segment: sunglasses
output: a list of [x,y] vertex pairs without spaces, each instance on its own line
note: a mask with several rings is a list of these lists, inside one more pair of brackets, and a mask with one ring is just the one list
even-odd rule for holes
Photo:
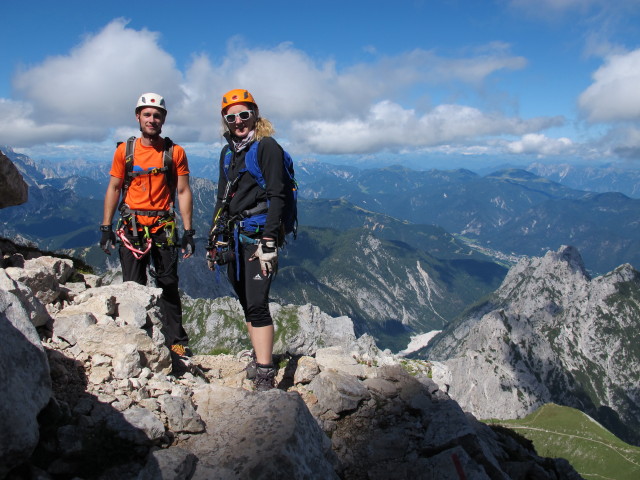
[[236,117],[239,117],[241,121],[245,121],[249,119],[254,112],[251,110],[245,110],[247,111],[242,111],[234,114],[230,114],[224,115],[224,118],[226,122],[231,124],[236,122]]

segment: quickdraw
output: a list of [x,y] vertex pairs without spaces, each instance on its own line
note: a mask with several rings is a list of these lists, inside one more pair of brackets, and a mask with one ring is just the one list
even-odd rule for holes
[[[139,236],[138,225],[136,221],[136,214],[150,215],[155,214],[163,214],[156,221],[158,226],[164,228],[166,241],[162,243],[156,243],[156,246],[161,247],[167,246],[171,247],[176,245],[176,224],[174,216],[170,212],[148,211],[132,211],[125,203],[121,207],[121,216],[116,230],[116,234],[120,241],[127,249],[131,251],[134,257],[139,260],[145,256],[151,249],[153,242],[148,226],[142,226],[144,233],[140,241]],[[134,243],[127,237],[126,230],[130,230],[134,238]],[[140,244],[144,243],[144,249]]]
[[[159,219],[158,225],[165,229],[166,245],[170,246],[174,246],[176,242],[175,243],[176,233],[176,225],[175,218],[171,216],[167,216]],[[158,244],[159,247],[164,245]]]
[[152,240],[149,235],[148,229],[145,226],[145,234],[146,246],[144,250],[142,250],[133,245],[126,236],[125,231],[124,225],[116,230],[116,234],[120,240],[123,245],[132,252],[133,256],[138,260],[142,258],[150,251],[152,244]]

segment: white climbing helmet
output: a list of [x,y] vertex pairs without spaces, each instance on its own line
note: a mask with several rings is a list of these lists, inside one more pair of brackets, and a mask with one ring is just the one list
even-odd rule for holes
[[165,105],[165,101],[163,97],[155,93],[144,93],[139,98],[136,106],[135,113],[137,114],[142,108],[151,107],[157,108],[163,110],[167,115],[167,110]]

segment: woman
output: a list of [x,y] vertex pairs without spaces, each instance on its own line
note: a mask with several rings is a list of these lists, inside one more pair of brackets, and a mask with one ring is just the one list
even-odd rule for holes
[[[285,202],[284,151],[271,136],[274,132],[272,124],[261,116],[254,98],[246,89],[236,89],[228,92],[222,97],[221,112],[227,143],[221,152],[217,202],[215,207],[210,238],[211,249],[208,255],[210,266],[228,264],[228,277],[242,305],[250,339],[253,347],[252,362],[247,371],[249,378],[253,378],[256,390],[263,391],[275,388],[276,369],[272,359],[274,332],[273,322],[269,309],[269,293],[272,279],[277,270],[278,246],[282,240],[281,218]],[[263,188],[247,170],[246,155],[257,155],[257,162],[266,184]]]

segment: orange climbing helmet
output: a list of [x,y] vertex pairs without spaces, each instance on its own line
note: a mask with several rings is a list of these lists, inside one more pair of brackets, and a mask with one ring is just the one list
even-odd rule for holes
[[250,92],[244,89],[235,89],[230,91],[223,95],[222,99],[221,108],[221,112],[224,113],[225,109],[235,104],[242,103],[251,103],[257,107],[257,104],[254,99]]

